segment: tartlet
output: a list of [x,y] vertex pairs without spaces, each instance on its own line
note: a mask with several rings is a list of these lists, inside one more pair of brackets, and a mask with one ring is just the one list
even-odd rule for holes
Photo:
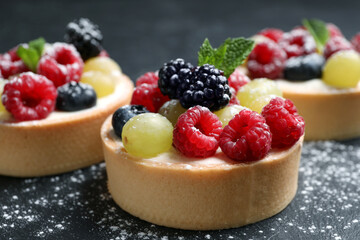
[[126,152],[121,141],[115,134],[111,124],[111,116],[103,124],[101,131],[108,179],[108,188],[115,202],[124,210],[142,219],[159,225],[176,228],[194,230],[212,230],[238,227],[259,221],[275,215],[284,209],[294,197],[297,189],[298,173],[303,137],[298,140],[292,147],[284,150],[271,150],[267,157],[256,162],[238,163],[229,159],[219,150],[214,156],[204,159],[188,158],[173,150],[150,159],[144,159],[133,156]]
[[116,78],[116,87],[113,93],[103,98],[98,99],[97,105],[91,108],[74,112],[60,112],[56,111],[50,114],[46,119],[13,123],[0,120],[0,138],[2,143],[0,146],[0,174],[4,175],[21,177],[38,176],[48,175],[61,173],[88,166],[103,160],[103,156],[99,134],[101,125],[107,116],[116,110],[117,108],[130,102],[133,85],[130,79],[126,75],[122,74]]

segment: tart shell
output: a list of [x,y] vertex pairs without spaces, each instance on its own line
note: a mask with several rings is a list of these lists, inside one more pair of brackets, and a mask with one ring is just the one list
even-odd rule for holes
[[0,174],[4,175],[20,177],[31,177],[49,175],[62,173],[85,167],[103,160],[103,155],[99,133],[102,124],[105,119],[119,107],[129,103],[131,99],[133,84],[127,76],[123,74],[116,79],[116,87],[114,93],[110,95],[112,99],[111,103],[101,106],[75,112],[65,113],[60,118],[54,117],[36,121],[15,123],[7,122],[0,122]]
[[108,188],[115,202],[123,209],[133,215],[152,223],[169,227],[192,230],[212,230],[238,227],[259,221],[270,217],[280,212],[289,204],[296,194],[298,177],[298,170],[301,152],[303,137],[290,149],[273,151],[265,158],[259,161],[247,163],[237,163],[228,159],[222,152],[224,163],[212,165],[207,164],[191,165],[191,159],[184,157],[180,163],[174,163],[134,157],[127,153],[120,140],[115,138],[111,124],[111,117],[109,117],[102,126],[101,133],[108,177]]

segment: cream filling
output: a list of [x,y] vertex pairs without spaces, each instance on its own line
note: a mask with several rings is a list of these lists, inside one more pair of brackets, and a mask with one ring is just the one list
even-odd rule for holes
[[20,126],[31,126],[40,125],[48,121],[54,121],[58,122],[68,120],[75,117],[79,116],[98,109],[106,109],[108,105],[115,101],[119,97],[117,97],[121,92],[123,87],[121,83],[122,82],[121,75],[116,74],[116,82],[114,92],[111,94],[102,98],[98,98],[95,106],[87,109],[72,112],[54,111],[48,115],[45,119],[29,121],[17,122],[13,122],[16,120],[7,112],[0,114],[0,124],[4,124]]
[[358,92],[360,91],[360,81],[357,86],[358,87],[352,88],[336,88],[326,84],[320,79],[314,79],[306,81],[298,82],[294,82],[282,79],[279,79],[275,81],[279,87],[282,91],[297,93],[321,94],[340,94]]

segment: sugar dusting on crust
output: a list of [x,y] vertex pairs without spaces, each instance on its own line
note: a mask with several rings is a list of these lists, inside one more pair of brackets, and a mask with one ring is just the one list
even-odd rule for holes
[[140,220],[121,210],[113,201],[107,190],[105,164],[103,163],[81,170],[66,174],[50,177],[26,179],[18,179],[1,177],[0,200],[0,235],[5,239],[18,239],[31,238],[50,239],[59,236],[69,239],[80,238],[84,236],[91,236],[95,239],[190,239],[288,239],[292,237],[304,239],[356,239],[360,232],[360,145],[358,140],[356,144],[326,141],[305,143],[299,173],[299,187],[296,197],[286,209],[272,218],[240,228],[218,231],[185,231],[157,226]]

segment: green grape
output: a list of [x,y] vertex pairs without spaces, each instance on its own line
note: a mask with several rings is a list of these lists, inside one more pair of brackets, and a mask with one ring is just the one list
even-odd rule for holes
[[332,86],[340,88],[347,88],[356,87],[360,79],[360,57],[358,53],[352,50],[348,50],[346,51],[340,51],[332,55],[327,61],[325,65],[323,70],[323,74],[322,78],[325,83]]
[[117,74],[121,72],[121,70],[119,66],[115,61],[108,57],[95,57],[90,59],[85,62],[83,72],[94,71],[99,71],[109,75],[114,74],[116,75]]
[[124,146],[128,153],[134,156],[144,158],[149,158],[154,157],[161,153],[168,151],[172,145],[173,131],[173,127],[169,120],[159,114],[155,113],[144,113],[133,117],[124,125],[122,134],[122,138]]
[[222,124],[223,129],[229,122],[232,118],[242,110],[246,109],[245,107],[238,105],[229,105],[224,108],[213,113],[217,115]]
[[96,93],[98,98],[104,97],[114,92],[115,88],[115,82],[113,78],[108,75],[98,71],[87,71],[89,72],[84,72],[81,77],[81,82],[86,83],[92,86],[94,89]]
[[183,108],[178,100],[173,99],[173,100],[168,101],[165,103],[163,105],[159,110],[158,112],[163,116],[167,118],[172,124],[174,126],[176,125],[178,118],[181,114],[186,112],[187,109]]
[[283,96],[282,95],[282,93],[280,89],[279,89],[274,81],[264,78],[258,78],[260,79],[256,79],[245,85],[237,92],[237,97],[240,102],[241,105],[250,108],[251,103],[256,99],[262,96],[269,95]]
[[264,106],[265,107],[271,100],[272,99],[280,96],[274,95],[263,95],[265,96],[261,96],[250,103],[249,106],[250,109],[259,113],[261,113]]

